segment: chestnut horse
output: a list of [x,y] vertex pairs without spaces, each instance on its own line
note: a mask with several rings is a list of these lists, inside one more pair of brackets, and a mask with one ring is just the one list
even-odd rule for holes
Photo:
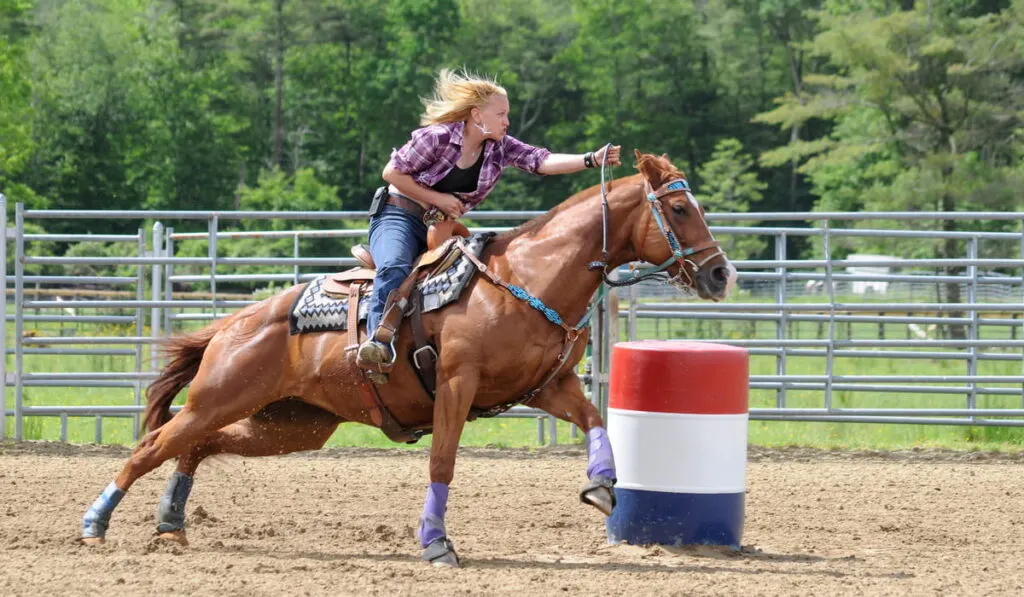
[[[585,397],[574,369],[586,347],[588,305],[610,269],[639,260],[659,265],[673,284],[711,300],[723,299],[735,272],[714,240],[682,174],[667,158],[635,152],[639,174],[612,181],[580,192],[543,215],[491,240],[479,258],[482,275],[475,276],[454,305],[423,315],[423,326],[438,348],[436,400],[426,394],[409,363],[400,358],[379,395],[389,411],[408,428],[432,429],[427,497],[418,532],[425,561],[458,566],[458,558],[444,528],[444,516],[461,433],[473,406],[481,410],[522,401],[581,428],[587,434],[588,481],[579,497],[609,516],[614,506],[615,464],[599,410]],[[179,460],[157,512],[159,536],[185,543],[184,510],[195,470],[203,459],[220,453],[262,457],[321,448],[341,422],[374,423],[360,395],[362,378],[351,351],[345,352],[346,333],[321,332],[289,335],[289,311],[303,284],[237,312],[197,332],[168,340],[169,364],[148,389],[145,419],[149,430],[118,474],[83,518],[83,543],[102,543],[113,511],[133,482],[171,458]],[[412,340],[408,322],[402,324],[397,354],[408,355]],[[173,398],[189,384],[186,405],[172,418],[169,408]]]

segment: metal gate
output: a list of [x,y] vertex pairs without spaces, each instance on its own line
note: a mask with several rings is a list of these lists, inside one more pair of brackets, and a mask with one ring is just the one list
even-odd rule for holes
[[[1024,426],[1024,213],[763,213],[755,214],[709,214],[713,232],[723,241],[759,237],[775,250],[772,259],[733,261],[740,271],[739,292],[722,304],[684,299],[667,286],[647,283],[609,293],[595,318],[587,370],[579,373],[594,402],[605,409],[611,346],[617,341],[655,337],[720,342],[749,348],[753,367],[750,383],[753,419]],[[6,233],[0,252],[13,251],[13,271],[2,272],[8,303],[2,349],[14,362],[0,361],[0,373],[10,391],[0,395],[2,419],[13,418],[13,437],[23,439],[25,422],[34,417],[60,417],[62,440],[66,440],[68,417],[93,417],[97,442],[102,441],[104,418],[131,418],[137,437],[142,390],[161,365],[149,348],[161,338],[253,303],[260,285],[292,284],[356,263],[350,258],[302,257],[301,244],[316,239],[363,239],[366,235],[364,212],[192,212],[27,210],[17,203],[12,227],[6,220],[6,201],[0,195],[0,229]],[[928,242],[950,239],[963,245],[963,257],[949,259],[846,256],[835,244],[871,237]],[[68,396],[88,388],[129,389],[131,397],[109,405],[25,402],[25,391],[32,388],[65,388]],[[25,226],[57,219],[137,221],[137,234],[34,234]],[[292,245],[290,256],[227,256],[222,244],[245,240]],[[952,219],[970,226],[980,220],[1003,223],[1004,232],[942,231],[941,221]],[[350,227],[300,230],[256,230],[304,220],[336,221]],[[476,211],[474,221],[520,222],[541,213]],[[117,360],[116,370],[66,370],[75,357]],[[916,364],[896,373],[856,373],[857,365],[875,362]],[[794,239],[803,239],[821,258],[789,260],[786,252]],[[90,256],[86,250],[55,255],[50,242],[80,248],[103,242],[108,255]],[[538,419],[538,442],[555,440],[554,418]],[[539,418],[539,411],[520,406],[509,415]],[[901,406],[908,396],[927,397],[929,403]],[[248,230],[223,230],[224,223],[245,223]],[[945,363],[932,373],[920,363]],[[803,222],[804,226],[777,226],[776,222]],[[123,247],[115,257],[109,254],[113,245]],[[728,225],[742,220],[760,225]],[[50,324],[45,334],[33,328]],[[177,232],[172,223],[192,230]],[[255,265],[268,271],[246,272]],[[871,405],[858,404],[863,395]]]

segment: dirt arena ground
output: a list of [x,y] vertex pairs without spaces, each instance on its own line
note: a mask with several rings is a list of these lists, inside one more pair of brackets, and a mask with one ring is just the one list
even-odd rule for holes
[[271,459],[223,459],[202,465],[188,509],[189,548],[152,541],[153,511],[172,467],[170,463],[138,482],[116,512],[104,547],[88,548],[75,544],[81,514],[122,465],[125,448],[0,443],[0,594],[11,595],[440,595],[1022,595],[1024,588],[1024,456],[932,452],[884,453],[831,453],[808,450],[751,450],[744,549],[734,555],[710,549],[669,550],[664,548],[606,544],[602,516],[576,500],[584,475],[584,454],[577,448],[530,451],[461,451],[448,514],[448,528],[464,561],[463,569],[434,569],[420,562],[414,530],[426,483],[426,454],[422,451],[335,450]]

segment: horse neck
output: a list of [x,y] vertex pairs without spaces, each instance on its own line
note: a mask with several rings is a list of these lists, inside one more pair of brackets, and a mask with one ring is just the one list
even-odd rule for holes
[[[509,241],[504,255],[510,281],[521,285],[561,315],[568,325],[575,325],[584,315],[590,300],[602,282],[601,272],[587,269],[588,264],[602,259],[603,232],[602,201],[599,186],[582,192],[562,203],[533,225],[527,224]],[[638,176],[615,181],[608,192],[609,216],[607,235],[608,269],[613,269],[635,258],[634,239],[641,211],[638,207],[643,201],[643,192]]]

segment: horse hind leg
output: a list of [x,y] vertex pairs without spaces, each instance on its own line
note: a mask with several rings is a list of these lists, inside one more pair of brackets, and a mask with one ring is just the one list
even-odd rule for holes
[[[267,325],[265,317],[253,316],[259,311],[248,311],[246,315],[226,319],[225,324],[207,330],[214,335],[183,340],[191,343],[179,348],[177,369],[171,373],[181,379],[163,379],[175,393],[185,386],[182,380],[191,382],[184,408],[162,426],[146,436],[135,449],[118,476],[103,492],[82,519],[82,541],[88,544],[102,543],[111,515],[135,480],[169,460],[185,454],[219,428],[250,416],[281,397],[278,390],[287,373],[279,352],[288,340],[288,324],[283,316]],[[170,407],[170,391],[151,398],[151,406],[158,404],[165,409]]]
[[[233,345],[217,346],[216,340],[210,344],[190,388],[187,402],[180,412],[163,425],[147,435],[133,452],[119,474],[89,509],[83,519],[82,543],[97,544],[103,542],[112,512],[135,481],[168,460],[185,454],[220,427],[240,420],[256,412],[278,398],[272,394],[283,372],[277,367],[260,366],[266,355],[266,347],[281,346],[269,333],[246,346],[232,352]],[[217,363],[225,363],[230,355],[236,357],[229,368],[218,368]],[[287,334],[287,328],[278,327],[274,332]]]
[[210,431],[213,421],[193,411],[187,406],[163,426],[146,435],[133,452],[114,481],[110,483],[89,509],[83,518],[82,543],[90,545],[102,543],[113,511],[131,486],[137,479],[159,466],[165,461],[180,455]]
[[193,484],[195,472],[203,459],[219,454],[234,454],[244,456],[271,456],[321,448],[342,421],[340,417],[318,407],[295,399],[286,399],[271,404],[250,417],[220,429],[181,457],[157,509],[157,537],[187,546],[185,527],[185,509]]

